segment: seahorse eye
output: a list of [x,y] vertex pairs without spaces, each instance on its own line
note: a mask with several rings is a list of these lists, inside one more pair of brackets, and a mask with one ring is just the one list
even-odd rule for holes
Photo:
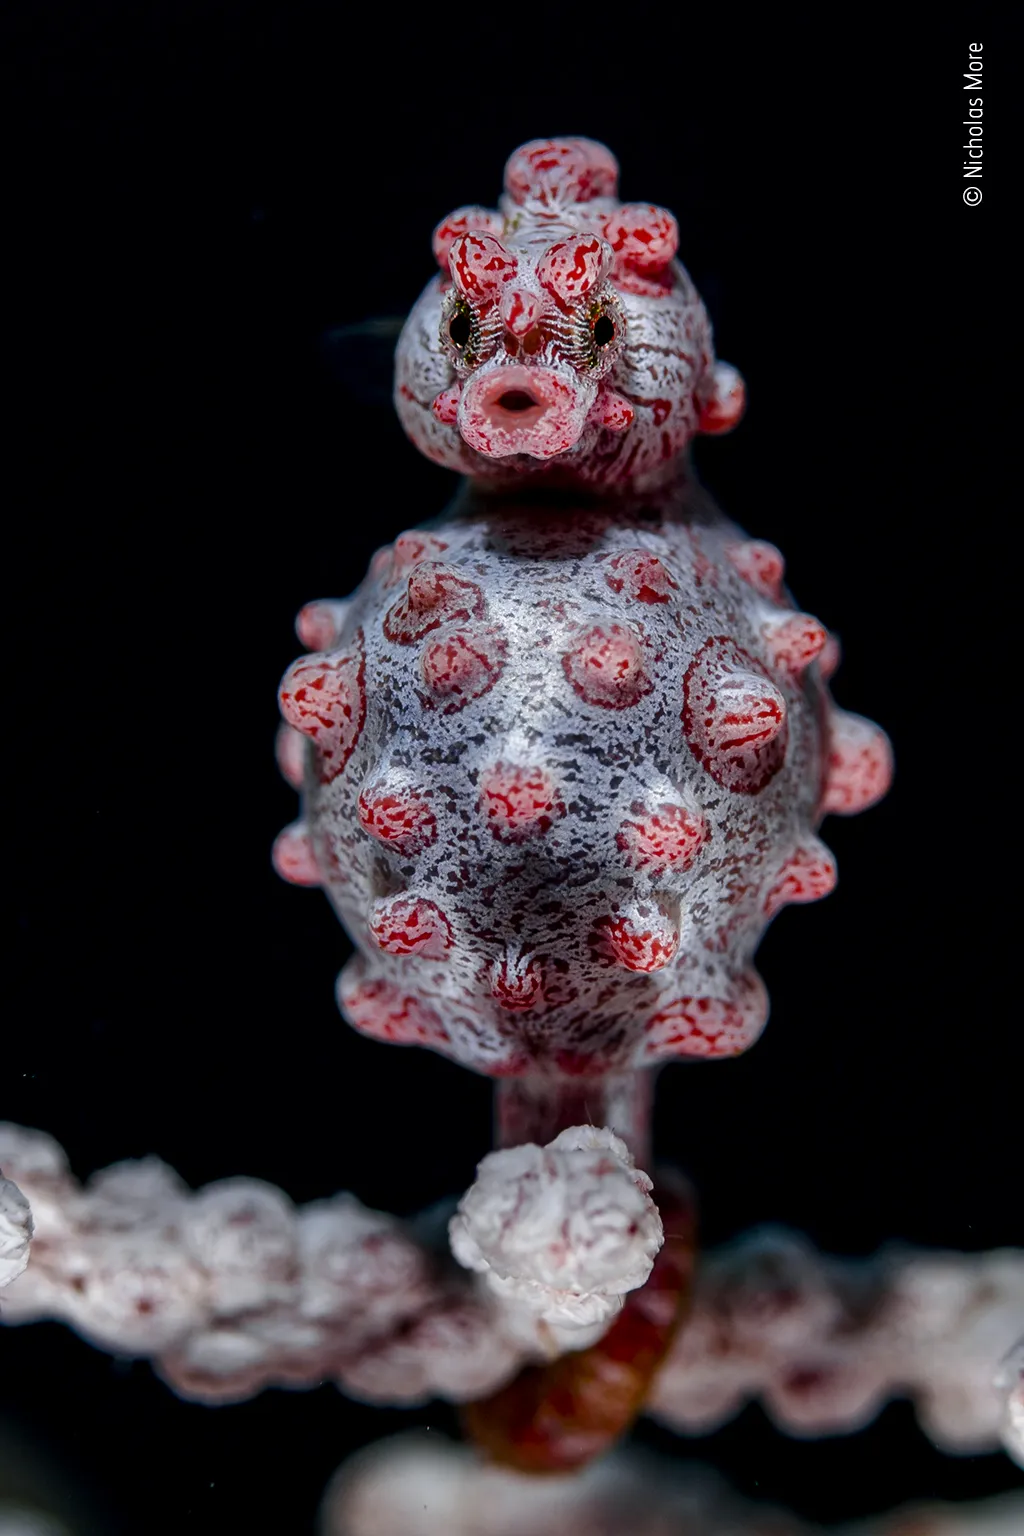
[[593,339],[596,347],[603,350],[615,339],[616,329],[613,319],[606,313],[600,313],[594,322],[593,327]]
[[448,325],[448,335],[453,345],[458,349],[463,349],[469,342],[472,330],[471,321],[468,311],[460,309],[453,314]]

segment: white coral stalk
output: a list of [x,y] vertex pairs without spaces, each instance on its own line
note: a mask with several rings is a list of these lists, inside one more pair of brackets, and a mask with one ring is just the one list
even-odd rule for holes
[[28,1263],[33,1224],[29,1203],[19,1188],[0,1173],[0,1288],[6,1287],[24,1271]]
[[1004,1401],[1004,1411],[1002,1423],[1002,1441],[1007,1452],[1020,1466],[1024,1467],[1024,1338],[1022,1338],[1002,1362],[995,1384]]

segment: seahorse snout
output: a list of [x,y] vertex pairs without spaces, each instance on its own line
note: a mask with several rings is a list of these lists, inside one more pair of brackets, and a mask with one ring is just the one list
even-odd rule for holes
[[568,451],[578,440],[597,389],[565,370],[502,363],[482,369],[462,388],[456,424],[467,445],[492,459],[519,453],[542,459]]

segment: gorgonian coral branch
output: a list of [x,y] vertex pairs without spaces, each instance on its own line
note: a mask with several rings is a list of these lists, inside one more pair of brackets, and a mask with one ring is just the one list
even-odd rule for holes
[[[456,1250],[486,1275],[476,1286],[419,1237],[414,1227],[363,1207],[348,1194],[296,1208],[280,1191],[255,1179],[226,1179],[192,1192],[157,1158],[115,1164],[79,1185],[56,1143],[42,1133],[0,1125],[0,1159],[29,1203],[36,1230],[29,1267],[4,1290],[3,1320],[11,1324],[60,1317],[101,1349],[148,1359],[179,1395],[210,1402],[242,1400],[271,1385],[306,1386],[332,1379],[351,1396],[377,1402],[469,1401],[494,1391],[523,1365],[593,1341],[594,1332],[559,1326],[584,1297],[620,1296],[641,1281],[658,1236],[640,1175],[607,1132],[575,1133],[553,1149],[522,1149],[516,1171],[486,1163],[456,1222]],[[765,1230],[701,1259],[690,1316],[657,1377],[646,1410],[686,1435],[705,1433],[756,1397],[784,1431],[805,1436],[849,1432],[867,1423],[890,1396],[912,1396],[926,1432],[949,1452],[977,1452],[1002,1443],[1020,1459],[1021,1360],[1011,1352],[1024,1324],[1024,1253],[1014,1248],[977,1256],[894,1248],[865,1261],[825,1258],[794,1234]],[[568,1247],[559,1252],[558,1238],[581,1190],[595,1217],[569,1223]],[[584,1155],[578,1167],[560,1168],[558,1155],[575,1148]],[[553,1293],[538,1306],[535,1286]]]

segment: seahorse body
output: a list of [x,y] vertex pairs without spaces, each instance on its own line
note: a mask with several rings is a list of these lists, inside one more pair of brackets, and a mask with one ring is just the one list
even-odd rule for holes
[[707,315],[676,256],[676,223],[663,209],[617,202],[613,157],[587,140],[527,144],[510,158],[501,210],[464,209],[438,226],[433,244],[443,269],[418,302],[399,344],[395,402],[410,436],[432,459],[465,470],[472,484],[444,517],[381,550],[351,601],[312,604],[299,616],[300,635],[317,650],[287,672],[279,698],[288,729],[306,738],[304,763],[286,736],[281,760],[304,790],[304,820],[278,839],[276,864],[287,877],[324,886],[358,950],[339,981],[341,1011],[359,1029],[382,1040],[427,1045],[494,1077],[601,1077],[673,1057],[723,1057],[744,1051],[764,1027],[768,1002],[751,960],[765,925],[784,903],[823,897],[835,883],[835,863],[815,831],[826,811],[857,811],[885,793],[892,764],[883,732],[830,704],[825,680],[838,652],[823,625],[794,607],[783,585],[783,558],[724,519],[686,470],[685,451],[695,431],[727,428],[743,409],[742,380],[714,357]]

